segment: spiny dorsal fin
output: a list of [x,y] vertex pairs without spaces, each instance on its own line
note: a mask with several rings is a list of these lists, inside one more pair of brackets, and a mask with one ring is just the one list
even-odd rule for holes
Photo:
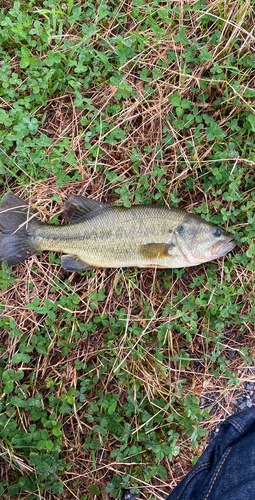
[[162,243],[147,243],[149,244],[141,245],[139,248],[139,253],[144,257],[147,259],[151,259],[153,260],[160,259],[166,257],[170,255],[169,249],[170,251],[175,245],[171,243],[172,244]]
[[109,207],[110,205],[91,199],[81,195],[72,195],[67,201],[64,205],[62,212],[66,221],[72,223],[78,223],[81,219],[106,207]]
[[67,255],[62,255],[61,258],[62,267],[66,270],[71,272],[89,270],[93,269],[93,266],[91,266],[77,256],[76,255],[66,254]]

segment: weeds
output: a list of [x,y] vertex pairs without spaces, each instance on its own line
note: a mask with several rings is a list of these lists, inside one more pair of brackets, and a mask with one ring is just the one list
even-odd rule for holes
[[[2,193],[11,190],[36,205],[43,219],[58,224],[61,205],[72,193],[83,194],[108,202],[128,206],[134,203],[163,203],[184,208],[228,229],[237,238],[238,250],[219,261],[186,270],[99,270],[70,275],[61,268],[58,255],[44,254],[9,270],[4,263],[0,274],[1,298],[0,394],[0,495],[17,499],[57,498],[78,498],[82,500],[120,498],[125,488],[149,500],[162,499],[202,453],[208,431],[231,410],[236,387],[253,377],[254,335],[254,209],[255,201],[254,162],[255,154],[253,12],[251,1],[210,4],[204,0],[178,5],[163,1],[101,2],[29,2],[17,1],[1,10],[0,121],[0,180]],[[207,395],[213,404],[205,409],[201,402]]]

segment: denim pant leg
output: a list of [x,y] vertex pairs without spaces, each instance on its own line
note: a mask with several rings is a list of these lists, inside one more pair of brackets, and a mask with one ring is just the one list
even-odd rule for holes
[[210,443],[191,471],[187,474],[167,498],[167,500],[255,500],[255,406],[227,418],[221,425],[218,434]]

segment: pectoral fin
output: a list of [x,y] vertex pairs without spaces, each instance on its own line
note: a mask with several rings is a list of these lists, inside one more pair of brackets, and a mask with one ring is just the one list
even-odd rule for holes
[[72,255],[66,254],[68,255],[62,255],[61,258],[62,267],[66,270],[71,272],[75,272],[80,271],[89,270],[93,269],[93,266],[91,266],[84,261],[79,258],[78,256]]
[[162,243],[147,243],[149,244],[141,245],[139,248],[139,253],[145,258],[149,260],[155,260],[167,257],[169,257],[170,253],[169,250],[171,250],[175,245],[171,243],[172,244]]
[[64,205],[62,212],[64,217],[66,221],[72,223],[76,223],[85,217],[92,213],[94,213],[106,207],[109,207],[110,205],[79,195],[72,195]]

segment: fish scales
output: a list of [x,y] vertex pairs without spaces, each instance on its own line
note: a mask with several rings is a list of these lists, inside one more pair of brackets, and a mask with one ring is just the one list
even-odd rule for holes
[[42,225],[36,230],[35,243],[39,251],[45,250],[58,251],[80,256],[85,262],[98,267],[110,267],[137,266],[150,263],[150,259],[144,259],[139,247],[151,243],[167,243],[175,229],[179,226],[186,216],[182,211],[172,213],[168,208],[162,207],[138,205],[129,209],[122,209],[118,207],[110,207],[99,213],[73,225],[56,226],[53,233],[51,225]]
[[39,221],[33,209],[25,202],[17,196],[6,194],[0,204],[0,263],[5,260],[11,265],[21,262],[33,254],[46,250],[64,252],[61,258],[63,267],[69,271],[79,271],[99,267],[129,267],[133,266],[144,267],[175,268],[194,266],[221,257],[234,248],[236,242],[230,234],[195,215],[179,209],[158,205],[136,205],[128,208],[109,205],[78,195],[71,196],[64,206],[63,211],[64,218],[71,223],[58,226],[43,223]]

